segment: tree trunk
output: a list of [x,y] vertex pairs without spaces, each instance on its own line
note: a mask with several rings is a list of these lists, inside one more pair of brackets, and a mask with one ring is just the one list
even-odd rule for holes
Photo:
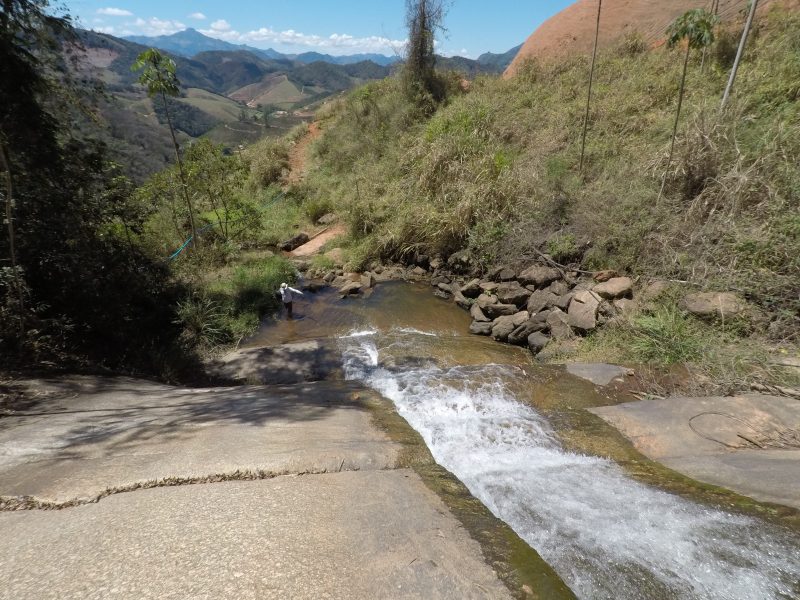
[[194,246],[198,243],[197,232],[195,224],[193,206],[188,193],[188,187],[179,148],[169,112],[166,95],[162,90],[161,94],[172,139],[177,160],[184,198],[188,208],[190,221],[192,240],[190,246]]
[[18,316],[19,320],[20,341],[24,340],[25,328],[25,319],[24,319],[25,307],[24,295],[20,278],[17,262],[15,243],[15,231],[13,221],[13,187],[11,171],[11,165],[7,149],[0,137],[0,166],[5,176],[5,209],[9,240],[9,254],[16,292],[19,312]]
[[602,0],[598,0],[595,37],[591,63],[588,90],[582,135],[581,150],[579,166],[579,172],[583,171],[584,158],[585,154],[585,146],[590,108],[593,81],[598,43]]
[[657,201],[661,198],[663,194],[670,165],[672,161],[680,114],[683,100],[688,63],[691,47],[687,42],[687,47],[684,61],[677,108],[675,120],[672,135],[670,150],[667,163]]
[[757,6],[759,0],[752,0],[750,9],[744,30],[742,34],[730,75],[721,103],[721,111],[725,106],[729,98],[738,69],[739,63],[744,50]]

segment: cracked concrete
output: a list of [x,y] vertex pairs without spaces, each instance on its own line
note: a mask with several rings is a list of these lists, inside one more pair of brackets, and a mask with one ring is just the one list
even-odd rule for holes
[[372,393],[352,383],[330,381],[282,386],[250,386],[190,390],[125,378],[72,377],[28,382],[43,395],[43,401],[23,414],[0,419],[0,493],[8,509],[0,514],[0,533],[9,543],[0,545],[0,599],[11,598],[510,598],[510,593],[484,559],[480,548],[440,499],[413,470],[396,468],[404,447],[374,426],[363,401]]

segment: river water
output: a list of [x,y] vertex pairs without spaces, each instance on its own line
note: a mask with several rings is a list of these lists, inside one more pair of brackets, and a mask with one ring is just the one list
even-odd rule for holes
[[753,517],[730,513],[683,498],[630,479],[613,460],[566,451],[546,417],[524,399],[537,370],[520,350],[465,334],[467,321],[457,309],[430,296],[430,291],[394,284],[372,299],[317,311],[330,317],[325,326],[336,328],[346,378],[362,382],[393,401],[399,413],[422,435],[437,462],[455,474],[494,514],[506,522],[549,563],[580,598],[638,599],[706,598],[738,600],[800,598],[800,537],[795,533]]

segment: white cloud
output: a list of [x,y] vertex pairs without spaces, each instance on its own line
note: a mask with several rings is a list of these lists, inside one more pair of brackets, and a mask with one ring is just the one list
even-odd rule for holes
[[155,17],[148,18],[150,19],[137,18],[134,22],[125,24],[131,27],[136,27],[141,35],[154,36],[165,35],[169,35],[186,29],[186,25],[178,21],[170,20],[163,20]]
[[210,26],[212,31],[219,32],[224,32],[231,31],[231,26],[225,19],[221,19],[213,22]]
[[96,13],[101,15],[122,17],[125,16],[133,16],[132,12],[124,9],[109,7],[105,8],[101,8],[96,11]]
[[96,27],[95,26],[94,31],[101,33],[107,34],[111,35],[115,33],[115,28],[112,26],[102,26],[100,27]]
[[196,12],[189,14],[188,17],[189,18],[196,20],[205,20],[208,18],[201,12]]
[[200,31],[206,35],[232,42],[259,45],[275,45],[286,46],[295,51],[315,50],[335,54],[370,53],[400,53],[406,44],[406,40],[394,40],[381,36],[370,36],[358,38],[348,34],[335,33],[325,36],[303,33],[291,29],[280,31],[265,27],[245,32],[240,32],[232,29],[226,21],[220,20],[211,24],[211,29]]

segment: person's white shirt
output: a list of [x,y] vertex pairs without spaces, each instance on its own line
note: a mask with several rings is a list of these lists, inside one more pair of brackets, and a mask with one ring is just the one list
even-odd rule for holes
[[302,292],[287,285],[282,285],[280,289],[281,299],[284,304],[288,303],[293,301],[293,293],[301,296],[304,294]]

